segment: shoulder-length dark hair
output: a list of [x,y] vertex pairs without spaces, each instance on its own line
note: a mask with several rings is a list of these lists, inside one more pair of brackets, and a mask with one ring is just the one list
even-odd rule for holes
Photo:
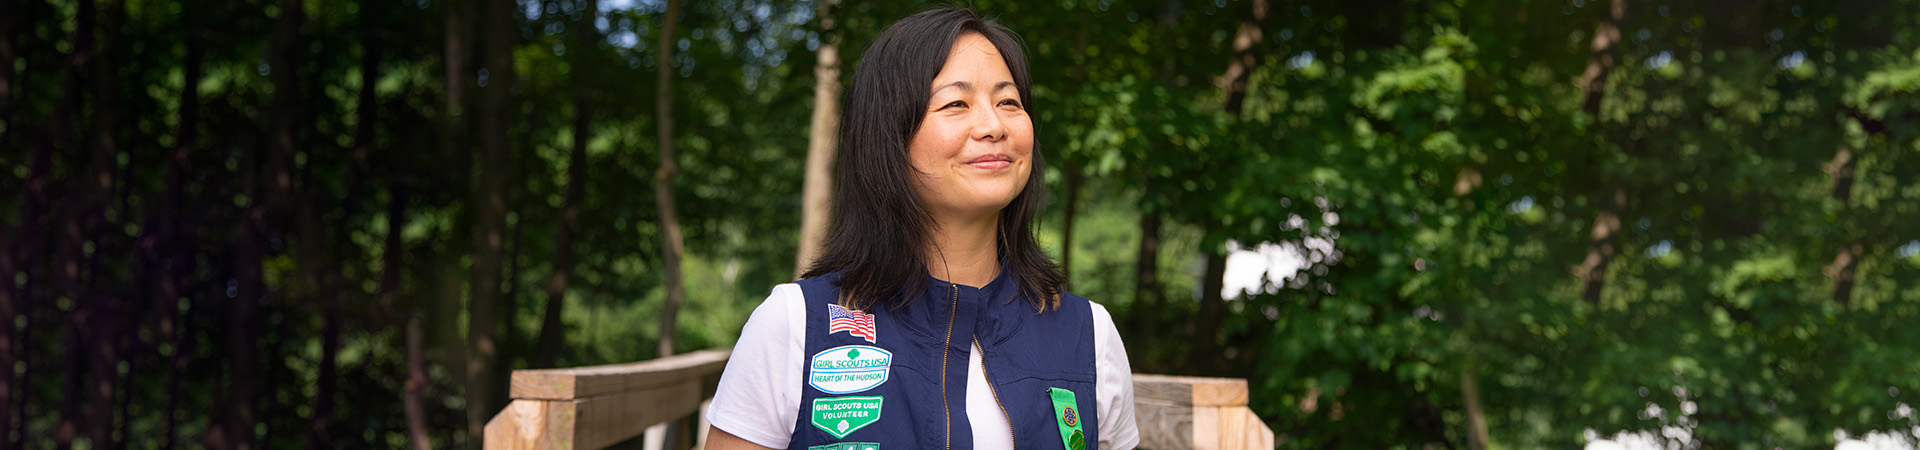
[[[909,159],[909,143],[921,125],[934,78],[941,72],[954,41],[967,32],[982,35],[998,49],[1010,70],[1022,104],[1032,106],[1029,71],[1020,40],[1010,30],[967,9],[941,8],[914,14],[890,25],[872,42],[859,61],[846,97],[837,162],[834,226],[819,257],[802,276],[806,278],[841,272],[834,284],[842,291],[841,303],[862,310],[878,304],[899,305],[927,286],[927,254],[934,224],[931,214],[912,188],[914,170]],[[1037,242],[1032,230],[1044,195],[1042,151],[1037,141],[1032,152],[1031,173],[1022,191],[1001,211],[998,221],[998,253],[1003,262],[1001,270],[1019,284],[1021,296],[1041,312],[1057,308],[1063,275]]]

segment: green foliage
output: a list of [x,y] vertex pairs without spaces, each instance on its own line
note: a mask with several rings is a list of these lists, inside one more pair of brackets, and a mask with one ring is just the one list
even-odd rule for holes
[[[1463,376],[1476,380],[1493,448],[1568,448],[1619,434],[1691,448],[1831,447],[1835,433],[1887,432],[1911,446],[1920,373],[1920,105],[1920,5],[1912,1],[1688,4],[1627,0],[1613,51],[1595,55],[1594,37],[1613,0],[1440,2],[1394,0],[1267,2],[1266,20],[1249,24],[1254,1],[981,1],[971,5],[1023,35],[1035,77],[1033,113],[1053,203],[1039,234],[1055,254],[1073,254],[1072,290],[1113,310],[1137,371],[1247,377],[1254,408],[1290,448],[1462,448],[1470,438]],[[222,416],[164,413],[223,409],[235,358],[229,311],[257,305],[261,437],[268,448],[298,447],[316,416],[331,417],[332,446],[382,449],[405,445],[406,322],[418,318],[429,336],[425,418],[441,447],[464,445],[463,337],[474,216],[472,132],[450,137],[477,109],[447,103],[452,90],[476,96],[478,73],[445,74],[448,2],[304,1],[296,68],[273,67],[278,2],[105,1],[89,48],[75,48],[82,2],[28,0],[1,32],[13,48],[0,88],[0,254],[16,300],[17,374],[33,374],[18,428],[31,448],[74,417],[87,373],[110,373],[125,418],[103,422],[134,448],[206,442]],[[512,135],[501,361],[522,369],[534,358],[566,195],[577,87],[592,111],[559,366],[653,359],[665,289],[656,205],[655,64],[663,2],[602,3],[593,46],[574,40],[583,5],[573,0],[517,1],[511,36],[513,46]],[[792,272],[817,46],[838,41],[845,84],[865,47],[884,26],[926,5],[842,0],[833,31],[822,30],[815,3],[768,0],[687,1],[672,57],[679,172],[675,192],[687,250],[679,351],[731,345],[750,310]],[[237,299],[252,205],[261,203],[279,113],[274,71],[297,74],[290,202],[266,211],[260,299]],[[1298,252],[1301,269],[1251,292],[1229,293],[1214,329],[1202,329],[1208,258],[1265,244]],[[1595,229],[1609,213],[1618,215],[1597,302],[1575,272],[1596,252]],[[322,380],[328,296],[340,298],[339,374]],[[1229,111],[1224,76],[1236,61],[1249,62],[1241,111]],[[1581,79],[1599,61],[1610,61],[1595,113],[1587,111]],[[360,143],[362,89],[372,82],[371,134]],[[323,380],[338,384],[331,416],[314,411]],[[307,280],[317,256],[337,269],[337,284]],[[1262,38],[1236,60],[1241,26],[1256,25]],[[1070,243],[1064,201],[1070,180],[1079,185]],[[1158,239],[1158,261],[1139,265],[1141,240]],[[188,79],[188,46],[204,50],[200,76]],[[161,279],[181,281],[180,299],[157,298]],[[168,175],[175,147],[189,149],[178,180]],[[112,372],[88,369],[116,341]],[[374,51],[378,78],[362,80],[362,56]],[[1188,358],[1196,342],[1216,343],[1219,354]],[[1140,229],[1149,214],[1165,220],[1156,237]],[[396,275],[392,302],[380,300],[387,271]],[[322,231],[301,230],[302,212],[318,217]],[[96,190],[86,181],[103,172],[112,186]],[[1139,293],[1143,269],[1160,282]]]

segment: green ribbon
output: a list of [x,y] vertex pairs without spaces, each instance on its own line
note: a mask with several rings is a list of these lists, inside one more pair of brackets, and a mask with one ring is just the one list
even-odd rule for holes
[[1053,405],[1054,415],[1059,425],[1059,429],[1064,448],[1068,450],[1086,450],[1086,438],[1081,423],[1083,411],[1079,410],[1076,400],[1075,393],[1067,389],[1049,387],[1048,392]]

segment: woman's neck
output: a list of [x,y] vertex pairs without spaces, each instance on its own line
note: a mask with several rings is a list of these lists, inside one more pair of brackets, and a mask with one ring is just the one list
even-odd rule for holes
[[932,234],[932,248],[927,250],[927,265],[930,275],[954,283],[977,287],[984,286],[992,281],[1000,272],[998,253],[998,215],[988,215],[982,218],[967,220],[938,220]]

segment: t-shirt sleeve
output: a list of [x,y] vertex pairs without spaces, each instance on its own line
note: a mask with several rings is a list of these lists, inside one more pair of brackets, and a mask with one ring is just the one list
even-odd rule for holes
[[772,293],[750,316],[722,374],[714,397],[705,416],[714,427],[753,443],[770,448],[786,448],[797,419],[801,394],[798,389],[804,368],[804,297],[798,285],[789,283],[777,286]]
[[1140,443],[1135,414],[1134,389],[1131,369],[1126,350],[1108,311],[1097,303],[1092,303],[1096,359],[1096,393],[1099,403],[1100,447],[1104,449],[1124,450],[1135,448]]

